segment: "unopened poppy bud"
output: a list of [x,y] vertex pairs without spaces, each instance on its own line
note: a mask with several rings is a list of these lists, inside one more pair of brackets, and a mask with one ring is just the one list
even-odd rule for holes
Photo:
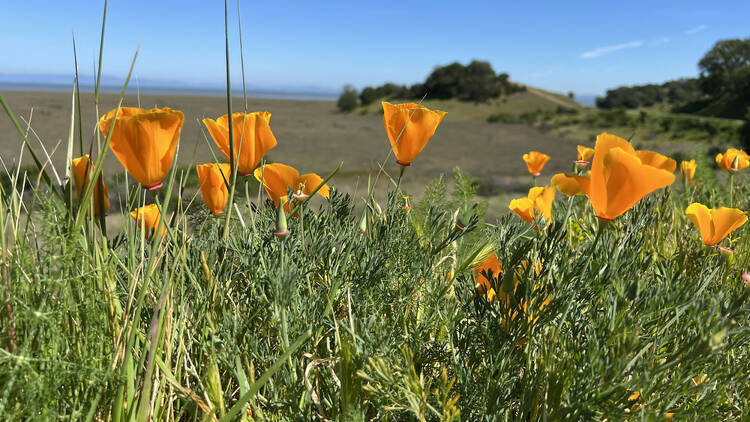
[[732,162],[732,166],[731,167],[732,171],[736,171],[739,170],[739,155],[738,155],[736,156],[735,156]]
[[474,211],[473,207],[472,207],[459,214],[455,221],[455,225],[459,230],[464,231],[466,230],[473,216],[473,211]]
[[287,227],[287,223],[286,216],[284,209],[284,207],[280,205],[277,210],[277,214],[275,230],[273,232],[274,235],[282,238],[288,235],[290,232]]
[[359,223],[359,230],[362,234],[367,232],[367,211],[366,208],[362,215],[361,219]]
[[374,206],[376,211],[378,215],[382,215],[382,209],[378,203],[375,203]]

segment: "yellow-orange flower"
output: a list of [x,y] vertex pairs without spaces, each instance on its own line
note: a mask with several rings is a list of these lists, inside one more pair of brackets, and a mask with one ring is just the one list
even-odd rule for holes
[[[90,180],[91,165],[89,163],[89,156],[88,154],[72,160],[71,166],[78,199],[81,200]],[[100,201],[103,201],[104,213],[105,215],[107,213],[110,207],[110,203],[106,186],[102,180],[103,191],[104,195],[103,198],[100,198],[100,188],[98,182],[94,187],[93,195],[94,211],[95,216],[101,216]]]
[[[527,270],[528,262],[524,260],[514,271],[512,293],[508,285],[507,290],[502,286],[503,278],[502,265],[496,254],[492,254],[486,257],[483,262],[473,270],[475,281],[475,288],[479,294],[483,295],[488,301],[492,302],[496,297],[500,299],[504,310],[507,311],[506,328],[510,327],[510,321],[515,320],[519,313],[518,307],[521,308],[524,314],[528,313],[528,323],[535,323],[539,318],[538,314],[535,317],[535,310],[540,311],[551,301],[551,296],[547,296],[535,309],[533,298],[530,302],[531,310],[523,297],[515,295],[519,284],[519,277]],[[541,261],[537,261],[537,265],[534,269],[537,276],[541,273],[542,267]],[[533,288],[535,292],[542,287],[536,283]],[[515,300],[511,301],[511,294]],[[497,293],[494,287],[498,287]]]
[[515,199],[510,202],[509,209],[511,210],[523,220],[528,223],[532,223],[538,218],[544,218],[548,225],[552,220],[552,207],[556,191],[551,185],[546,187],[534,187],[530,189],[527,197]]
[[215,216],[223,213],[228,199],[228,193],[227,184],[230,176],[231,166],[225,163],[220,164],[214,163],[210,163],[202,165],[197,165],[196,168],[200,184],[202,195],[207,207]]
[[689,161],[682,161],[680,165],[680,172],[681,178],[684,183],[689,183],[693,186],[695,184],[694,179],[696,168],[696,162],[694,159]]
[[722,207],[715,209],[709,209],[705,205],[698,203],[692,203],[687,207],[685,212],[688,217],[698,229],[704,243],[709,246],[715,246],[724,239],[727,235],[741,226],[748,220],[745,212],[739,209]]
[[635,152],[637,156],[640,159],[642,164],[661,169],[668,171],[672,173],[676,170],[676,161],[668,157],[653,151],[639,150]]
[[578,156],[577,158],[578,162],[583,162],[587,163],[590,162],[591,158],[594,154],[594,149],[592,148],[581,145],[578,145],[577,148],[578,152]]
[[[232,113],[233,141],[234,149],[238,172],[245,176],[250,176],[265,154],[277,145],[276,139],[269,126],[271,116],[271,112],[262,112],[244,113]],[[224,156],[229,160],[229,140],[228,115],[226,114],[214,120],[207,118],[202,120],[214,141]]]
[[[265,190],[274,203],[277,208],[282,201],[286,210],[290,212],[291,206],[288,200],[288,191],[291,187],[294,196],[298,198],[306,198],[324,181],[319,175],[312,173],[302,175],[293,167],[279,163],[267,164],[256,169],[254,173],[257,180],[262,182]],[[326,198],[329,198],[330,190],[327,184],[323,184],[317,192],[317,193]]]
[[398,164],[408,167],[423,149],[434,134],[437,128],[447,113],[439,110],[431,110],[415,103],[393,104],[386,102],[382,102],[384,114],[383,122]]
[[534,176],[539,176],[543,168],[550,159],[550,156],[536,151],[531,151],[528,153],[523,155],[522,157],[526,164],[528,169],[529,173]]
[[[183,112],[167,108],[146,110],[141,108],[133,107],[121,107],[117,117],[110,144],[111,149],[130,175],[146,188],[150,190],[159,189],[170,168],[177,146],[184,120]],[[99,129],[106,137],[109,132],[116,112],[116,108],[102,116],[99,122]]]
[[[655,190],[673,184],[675,177],[673,173],[663,168],[653,166],[642,162],[640,156],[627,141],[614,135],[602,133],[597,138],[590,176],[571,175],[562,173],[554,175],[551,182],[562,192],[568,195],[586,194],[589,198],[593,208],[599,218],[603,220],[611,220],[621,215],[632,207],[644,197]],[[640,154],[644,157],[651,154]]]
[[[161,218],[161,214],[156,204],[151,204],[140,208],[139,208],[131,212],[130,215],[136,222],[137,227],[144,227],[146,231],[146,238],[150,239],[154,237],[156,230],[159,225]],[[162,225],[160,232],[161,236],[165,233],[166,229]]]
[[731,173],[745,168],[750,165],[750,156],[744,151],[733,148],[729,148],[724,154],[720,153],[716,155],[715,160],[719,168],[723,169]]

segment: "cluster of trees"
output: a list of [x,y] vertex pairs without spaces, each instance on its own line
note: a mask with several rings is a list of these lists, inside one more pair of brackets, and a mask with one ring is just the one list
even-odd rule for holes
[[597,107],[607,109],[622,107],[627,108],[637,108],[643,106],[647,107],[655,104],[664,103],[672,104],[676,105],[699,101],[706,95],[702,92],[699,79],[695,78],[684,78],[679,80],[669,81],[661,85],[653,84],[620,87],[606,91],[606,97],[596,97],[596,103]]
[[524,86],[511,82],[507,73],[496,74],[489,62],[476,60],[466,65],[456,62],[444,66],[437,66],[423,83],[416,83],[410,86],[388,83],[374,87],[366,87],[359,93],[349,85],[345,86],[337,104],[342,111],[349,111],[360,105],[367,105],[380,100],[399,99],[407,100],[412,99],[420,99],[426,96],[432,99],[458,99],[462,101],[484,102],[490,99],[526,90]]
[[750,105],[750,38],[720,40],[702,57],[698,64],[700,73],[698,78],[681,79],[667,82],[661,85],[653,84],[618,88],[607,91],[605,97],[596,98],[596,103],[599,108],[609,109],[618,107],[633,108],[661,103],[667,103],[676,107],[675,111],[688,112],[731,118],[744,118]]

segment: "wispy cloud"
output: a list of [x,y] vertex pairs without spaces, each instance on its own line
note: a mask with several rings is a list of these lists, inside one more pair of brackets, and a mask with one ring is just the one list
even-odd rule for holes
[[652,40],[651,44],[656,46],[657,45],[665,44],[671,42],[671,38],[664,36],[663,37],[659,37]]
[[625,49],[642,47],[643,42],[639,40],[636,40],[625,43],[601,47],[582,53],[580,57],[584,59],[596,58],[613,52]]
[[708,26],[704,24],[702,24],[695,27],[689,29],[684,32],[685,35],[692,35],[702,31],[708,28]]

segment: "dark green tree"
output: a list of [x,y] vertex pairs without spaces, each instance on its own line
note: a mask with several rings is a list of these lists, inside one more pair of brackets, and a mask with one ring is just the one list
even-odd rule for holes
[[701,85],[705,93],[716,98],[728,93],[732,95],[748,95],[750,86],[750,37],[743,39],[728,39],[718,41],[703,57],[698,64],[700,72]]
[[358,93],[356,89],[351,85],[344,85],[343,90],[338,99],[337,104],[338,109],[343,112],[348,112],[354,110],[358,105]]

